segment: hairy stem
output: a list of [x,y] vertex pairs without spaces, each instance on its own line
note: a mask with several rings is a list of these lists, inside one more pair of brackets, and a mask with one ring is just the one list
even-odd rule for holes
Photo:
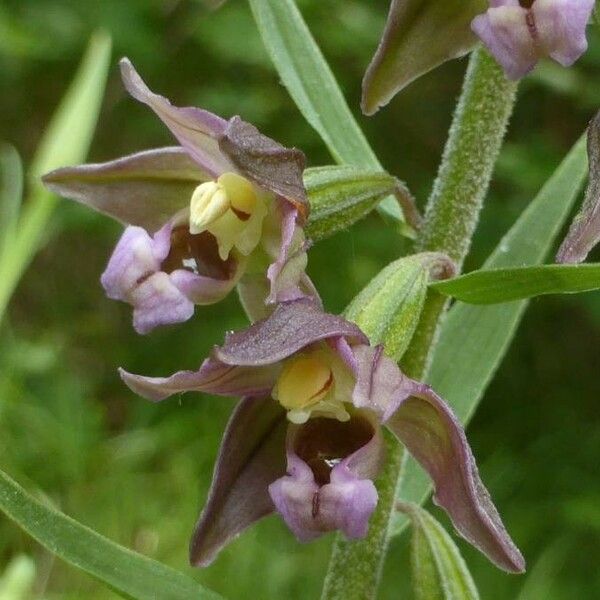
[[[417,251],[440,251],[449,255],[460,268],[469,248],[505,132],[515,99],[516,85],[507,81],[499,67],[484,50],[479,49],[472,53],[460,99],[454,116],[437,178],[427,206],[424,223],[416,243]],[[386,467],[378,481],[379,504],[371,520],[369,533],[366,539],[358,542],[350,542],[337,535],[322,595],[322,600],[366,600],[375,598],[389,539],[389,527],[395,508],[395,500],[401,480],[406,453],[395,441],[388,440],[388,459]],[[445,307],[444,299],[438,294],[431,294],[427,301],[419,326],[403,361],[404,371],[413,378],[421,378],[425,376],[436,338],[435,334]]]

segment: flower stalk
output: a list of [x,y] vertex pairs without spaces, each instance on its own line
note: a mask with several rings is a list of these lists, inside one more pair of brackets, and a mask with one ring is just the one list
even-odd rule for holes
[[[416,242],[417,251],[442,251],[455,261],[459,270],[470,247],[471,241],[502,143],[515,100],[517,85],[506,79],[501,69],[485,50],[478,48],[471,56],[463,88],[452,123],[437,178],[428,202],[423,226]],[[379,503],[372,517],[368,536],[362,541],[347,542],[338,534],[335,541],[322,595],[322,600],[375,599],[389,539],[389,525],[395,509],[395,501],[401,480],[406,451],[399,445],[388,439],[388,456],[386,466],[377,483]],[[419,325],[402,363],[405,371],[409,376],[421,379],[425,376],[435,343],[435,334],[446,306],[445,298],[432,291],[426,302]]]

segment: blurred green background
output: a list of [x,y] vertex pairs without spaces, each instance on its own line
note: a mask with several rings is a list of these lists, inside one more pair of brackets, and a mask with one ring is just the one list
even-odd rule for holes
[[[211,568],[197,572],[187,567],[187,541],[207,490],[217,447],[232,401],[189,394],[156,406],[132,395],[119,381],[116,366],[154,375],[197,366],[211,345],[222,340],[224,330],[243,326],[244,318],[236,298],[199,311],[192,322],[143,337],[133,334],[129,307],[106,300],[97,281],[119,233],[119,225],[66,201],[60,203],[44,247],[20,284],[0,333],[0,465],[31,491],[42,490],[65,512],[118,542],[187,572],[230,599],[317,598],[327,563],[331,537],[309,545],[298,545],[276,517],[261,522],[228,548]],[[600,480],[598,473],[600,438],[600,294],[535,300],[468,432],[484,478],[512,534],[528,559],[529,574],[519,577],[505,575],[459,541],[484,599],[564,599],[600,597]],[[113,35],[114,59],[127,54],[151,86],[180,105],[196,104],[227,116],[239,114],[282,143],[303,148],[312,166],[330,163],[326,150],[287,96],[267,58],[245,1],[231,0],[217,11],[215,2],[194,0],[4,0],[0,7],[0,139],[15,144],[27,164],[54,109],[70,81],[91,32],[101,26]],[[565,70],[547,62],[521,85],[519,101],[467,267],[476,268],[544,182],[600,104],[600,38],[591,30],[591,49],[574,69]],[[452,61],[411,86],[373,119],[358,118],[386,168],[406,181],[423,205],[432,183],[466,62]],[[357,114],[361,76],[376,45],[387,9],[388,0],[301,0],[299,5]],[[339,311],[382,266],[407,249],[375,214],[352,229],[317,245],[311,252],[309,269],[330,310]],[[105,160],[132,151],[172,143],[168,133],[151,112],[126,96],[113,66],[89,160]],[[0,574],[22,553],[35,561],[35,581],[30,598],[97,599],[117,597],[101,585],[54,558],[0,516]],[[407,535],[391,544],[380,598],[410,598]],[[446,516],[432,509],[445,525]]]

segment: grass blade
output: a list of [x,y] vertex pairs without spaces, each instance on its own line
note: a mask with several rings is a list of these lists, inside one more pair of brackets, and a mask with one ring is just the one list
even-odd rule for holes
[[106,33],[98,32],[92,36],[86,53],[70,87],[60,104],[40,144],[29,171],[31,192],[18,223],[18,230],[10,247],[0,257],[0,320],[3,315],[11,296],[23,273],[38,248],[56,203],[56,197],[44,188],[39,180],[40,175],[54,168],[83,161],[88,151],[95,128],[104,91],[110,61],[111,47],[110,37]]
[[62,513],[42,503],[30,495],[5,473],[0,470],[0,510],[52,553],[103,582],[124,597],[142,600],[153,598],[164,600],[181,600],[198,599],[217,600],[220,596],[205,589],[192,579],[160,563],[120,546]]

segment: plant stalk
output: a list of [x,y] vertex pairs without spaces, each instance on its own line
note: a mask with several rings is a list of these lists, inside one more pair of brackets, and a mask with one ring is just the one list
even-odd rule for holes
[[[416,242],[416,251],[440,251],[449,255],[460,268],[470,247],[472,237],[502,143],[515,100],[517,85],[507,81],[501,69],[485,50],[479,48],[472,53],[460,97],[450,130],[436,181],[427,205],[424,223]],[[404,449],[388,435],[388,461],[377,483],[379,498],[378,506],[371,519],[368,537],[360,541],[346,541],[339,533],[336,537],[322,595],[323,600],[366,600],[375,599],[389,540],[389,531],[406,456]],[[444,297],[430,292],[416,333],[402,362],[403,370],[413,378],[424,379],[435,344],[437,331],[446,305]]]

